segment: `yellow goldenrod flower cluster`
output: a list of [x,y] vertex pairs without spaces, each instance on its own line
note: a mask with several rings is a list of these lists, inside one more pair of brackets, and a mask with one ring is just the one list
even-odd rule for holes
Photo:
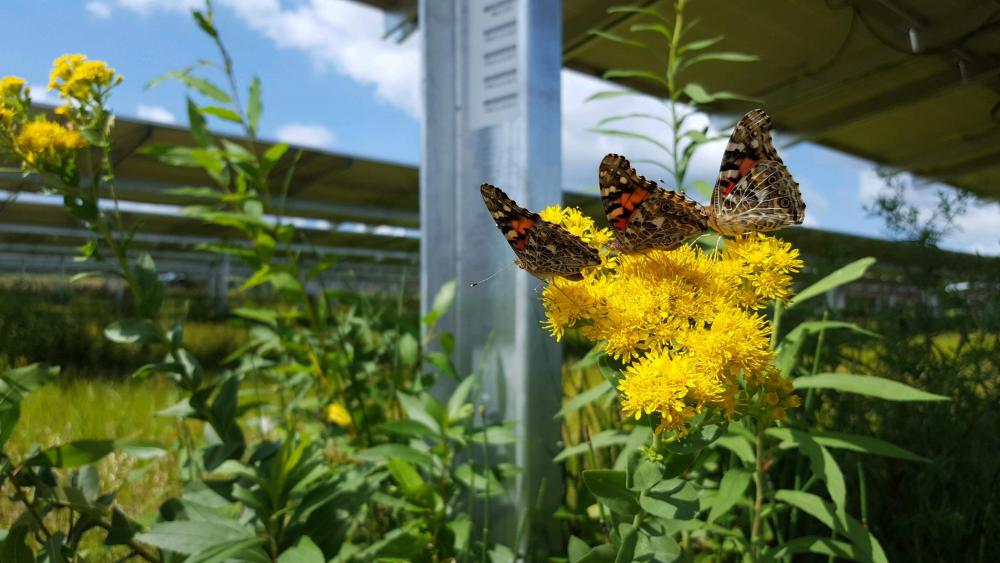
[[29,90],[24,79],[16,76],[5,76],[0,81],[0,124],[10,124],[25,106]]
[[54,61],[48,86],[49,90],[55,90],[61,98],[85,103],[94,99],[103,91],[123,81],[121,77],[103,61],[89,61],[85,55],[79,54],[67,54],[61,56]]
[[32,118],[30,114],[30,92],[23,78],[10,76],[0,79],[0,152],[14,153],[29,167],[52,170],[65,166],[72,166],[75,156],[72,152],[88,145],[82,132],[96,128],[104,132],[105,121],[93,119],[93,109],[103,104],[104,96],[110,88],[121,82],[122,78],[103,61],[92,61],[82,54],[65,54],[54,60],[48,88],[55,91],[67,103],[55,110],[56,114],[67,118],[67,126],[41,117]]
[[26,123],[21,129],[16,140],[17,149],[27,164],[36,165],[57,164],[68,152],[87,146],[87,142],[79,132],[71,130],[61,124],[49,121],[43,118]]
[[550,208],[542,212],[542,217],[565,228],[601,250],[604,264],[584,273],[584,280],[576,282],[561,278],[552,279],[542,292],[547,318],[545,325],[558,340],[568,327],[576,327],[587,339],[604,342],[606,353],[626,365],[618,385],[624,414],[637,417],[657,413],[660,420],[658,429],[685,433],[689,419],[706,409],[714,409],[728,416],[760,409],[743,408],[753,397],[771,417],[783,417],[784,409],[798,404],[788,381],[771,365],[770,324],[759,311],[772,299],[786,300],[790,293],[791,275],[803,267],[797,251],[788,244],[763,234],[752,234],[729,241],[721,252],[704,252],[700,247],[685,245],[674,250],[612,256],[605,247],[612,235],[607,229],[599,229],[577,210]]

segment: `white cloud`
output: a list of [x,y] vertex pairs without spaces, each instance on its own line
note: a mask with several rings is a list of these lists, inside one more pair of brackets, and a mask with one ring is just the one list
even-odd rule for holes
[[157,105],[152,105],[138,104],[136,111],[136,117],[152,122],[167,124],[175,124],[177,120],[176,116],[164,107]]
[[121,7],[144,14],[148,14],[157,11],[188,12],[196,8],[200,8],[204,6],[204,0],[116,0],[116,4]]
[[[991,255],[1000,255],[1000,204],[973,198],[969,202],[965,213],[956,220],[957,230],[950,233],[941,241],[941,246],[953,250]],[[926,220],[935,212],[938,203],[937,190],[955,190],[952,187],[940,184],[915,182],[911,176],[904,175],[904,196],[907,202],[917,208],[921,220]],[[875,201],[878,196],[885,187],[884,183],[874,170],[864,170],[859,175],[858,195],[863,204],[869,204]]]
[[383,39],[384,27],[383,15],[380,10],[344,0],[308,0],[286,7],[278,0],[221,0],[251,27],[270,39],[280,48],[297,50],[306,53],[318,69],[332,69],[360,83],[373,86],[378,98],[416,117],[421,114],[420,91],[420,60],[417,39],[411,38],[402,44]]
[[325,149],[331,148],[335,140],[334,134],[329,129],[322,125],[313,123],[288,123],[277,130],[276,136],[278,140],[292,144],[307,147]]
[[46,85],[42,84],[31,84],[30,89],[31,99],[33,103],[37,103],[55,106],[62,105],[63,101],[54,93],[48,90]]
[[[617,153],[625,155],[645,177],[656,180],[663,179],[666,187],[671,189],[668,171],[654,164],[636,162],[644,159],[664,161],[669,157],[660,149],[644,141],[597,134],[587,130],[594,128],[601,119],[614,115],[634,113],[648,113],[666,117],[670,116],[660,101],[648,97],[622,96],[587,102],[587,98],[600,91],[621,89],[610,83],[571,70],[562,70],[562,119],[563,187],[575,190],[596,186],[598,164],[606,153]],[[698,179],[714,184],[726,142],[719,139],[700,148],[689,163],[687,182]],[[665,143],[669,142],[670,129],[666,124],[652,119],[631,119],[605,124],[605,128],[643,134]],[[686,127],[692,129],[710,126],[710,133],[715,132],[704,114],[697,114],[687,120]],[[692,191],[691,196],[699,197]]]
[[86,3],[85,7],[86,11],[94,17],[98,19],[109,19],[111,16],[111,7],[107,2],[100,0],[95,0]]
[[[298,50],[307,55],[319,70],[331,69],[360,83],[374,87],[378,98],[416,117],[421,115],[419,38],[412,37],[402,44],[384,38],[384,14],[378,9],[347,0],[302,0],[286,6],[279,0],[220,0],[220,4],[228,6],[249,26],[274,42],[279,48]],[[114,6],[143,14],[164,11],[180,13],[203,6],[203,0],[114,0]],[[110,16],[110,0],[96,0],[105,5]]]

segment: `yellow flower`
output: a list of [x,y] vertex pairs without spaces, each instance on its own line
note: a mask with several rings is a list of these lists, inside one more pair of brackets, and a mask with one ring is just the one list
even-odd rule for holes
[[351,415],[341,402],[334,402],[329,405],[326,410],[326,417],[328,421],[339,426],[344,427],[351,425],[352,420]]
[[5,105],[0,104],[0,123],[6,122],[12,120],[15,114],[13,110]]
[[772,366],[771,325],[758,311],[773,299],[788,299],[793,274],[803,267],[797,251],[787,243],[759,233],[728,240],[723,252],[704,252],[700,247],[685,245],[670,251],[654,250],[639,254],[613,255],[605,246],[612,239],[607,229],[599,230],[579,210],[550,207],[542,212],[542,217],[562,226],[601,250],[603,264],[587,272],[581,282],[555,278],[548,282],[541,296],[547,313],[543,326],[558,339],[572,326],[591,341],[605,341],[605,353],[626,364],[618,386],[624,415],[639,417],[651,414],[658,422],[657,431],[686,432],[691,418],[708,409],[730,418],[737,413],[755,412],[777,417],[797,404],[789,382]]
[[9,97],[21,97],[22,93],[26,93],[25,80],[22,78],[14,76],[5,76],[0,81],[0,100],[6,99]]
[[44,118],[26,123],[18,135],[16,141],[17,148],[26,162],[33,165],[46,164],[57,164],[65,157],[70,155],[71,151],[87,146],[87,142],[79,132],[71,130],[60,124],[49,121]]
[[103,61],[89,61],[85,55],[79,54],[67,54],[61,56],[54,61],[48,88],[56,90],[62,98],[85,102],[95,98],[95,90],[105,89],[120,83],[123,78],[119,75]]

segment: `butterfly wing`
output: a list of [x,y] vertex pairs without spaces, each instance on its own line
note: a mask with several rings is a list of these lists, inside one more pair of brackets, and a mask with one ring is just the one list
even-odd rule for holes
[[742,117],[735,127],[725,151],[708,212],[711,227],[722,234],[735,235],[750,231],[765,231],[777,229],[790,224],[802,224],[805,208],[798,186],[783,163],[774,146],[771,135],[771,118],[761,109],[754,109]]
[[482,184],[481,189],[482,197],[496,224],[517,256],[517,265],[540,279],[559,276],[574,280],[582,279],[581,270],[586,267],[600,265],[599,252],[562,227],[544,220],[537,214],[520,207],[499,188],[489,184]]
[[655,183],[637,174],[625,157],[610,153],[602,160],[599,170],[599,183],[604,208],[616,240],[616,247],[623,252],[635,252],[653,248],[667,250],[675,248],[707,228],[707,215],[700,205],[680,194],[662,189]]
[[805,206],[797,183],[783,164],[772,161],[765,161],[758,164],[746,175],[709,211],[709,225],[720,234],[732,236],[748,232],[759,232],[775,230],[785,226],[801,224],[804,218]]

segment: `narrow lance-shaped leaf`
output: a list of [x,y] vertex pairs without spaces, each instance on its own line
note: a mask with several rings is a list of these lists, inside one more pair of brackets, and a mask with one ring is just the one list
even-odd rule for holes
[[588,32],[590,34],[613,42],[640,48],[647,48],[647,45],[641,41],[626,38],[623,36],[609,31],[593,29]]
[[789,309],[807,300],[845,284],[850,283],[862,277],[869,267],[875,263],[876,259],[872,257],[866,257],[851,263],[837,270],[798,293],[787,304],[785,308]]
[[707,521],[712,522],[730,510],[739,500],[742,496],[752,476],[750,472],[739,468],[732,468],[725,472],[721,481],[717,495],[713,504]]
[[597,385],[575,396],[569,401],[555,414],[553,418],[558,419],[606,396],[614,393],[612,386],[606,379]]
[[880,377],[837,373],[825,373],[817,375],[794,378],[793,383],[796,389],[820,388],[855,393],[892,401],[948,401],[950,397],[925,392],[900,382]]

